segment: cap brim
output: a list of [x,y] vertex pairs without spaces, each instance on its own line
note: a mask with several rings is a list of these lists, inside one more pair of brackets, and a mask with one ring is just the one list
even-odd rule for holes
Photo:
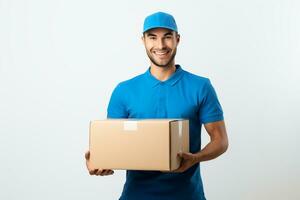
[[147,28],[143,30],[143,34],[144,33],[150,30],[157,28],[164,28],[172,31],[179,32],[177,30],[172,27],[164,26],[155,26],[151,27],[147,27]]

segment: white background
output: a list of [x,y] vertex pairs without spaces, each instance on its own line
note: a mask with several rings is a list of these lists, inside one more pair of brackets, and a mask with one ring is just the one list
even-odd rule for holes
[[[116,84],[144,72],[148,68],[149,62],[140,39],[144,17],[153,12],[165,11],[175,15],[181,37],[176,62],[190,72],[210,78],[217,92],[225,113],[225,119],[230,141],[230,148],[224,155],[215,160],[202,163],[202,172],[207,200],[268,200],[300,200],[299,120],[300,84],[300,2],[296,0],[261,0],[243,1],[239,0],[215,1],[127,1],[21,0],[0,0],[0,198],[4,200],[92,199],[115,200],[121,193],[125,177],[125,171],[115,171],[114,176],[100,177],[90,177],[85,167],[84,153],[88,147],[88,128],[90,120],[105,118],[107,105],[112,91]],[[203,146],[208,140],[208,136],[203,132]]]

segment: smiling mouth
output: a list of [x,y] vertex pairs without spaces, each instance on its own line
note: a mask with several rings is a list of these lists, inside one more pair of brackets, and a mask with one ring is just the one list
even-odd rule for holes
[[153,51],[154,54],[160,56],[165,56],[170,52],[167,50],[165,51]]

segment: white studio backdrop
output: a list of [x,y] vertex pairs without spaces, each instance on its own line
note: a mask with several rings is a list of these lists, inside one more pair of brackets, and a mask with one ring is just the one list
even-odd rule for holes
[[[298,153],[300,137],[299,118],[300,86],[300,0],[264,0],[242,1],[238,0],[218,1],[124,1],[18,0],[0,0],[0,191],[0,199],[7,200],[89,199],[114,200],[119,198],[125,179],[125,171],[115,171],[114,176],[100,177],[90,177],[85,167],[84,153],[88,147],[88,131],[89,121],[93,119],[102,119],[106,117],[106,108],[112,91],[116,84],[144,72],[150,65],[140,38],[144,17],[155,11],[165,11],[175,15],[181,36],[181,41],[177,52],[176,63],[181,64],[184,69],[196,74],[210,78],[217,92],[225,113],[225,119],[230,142],[230,149],[218,159],[202,163],[202,173],[207,200],[268,200],[295,200],[300,199],[300,162]],[[203,130],[203,145],[207,144],[208,138]]]

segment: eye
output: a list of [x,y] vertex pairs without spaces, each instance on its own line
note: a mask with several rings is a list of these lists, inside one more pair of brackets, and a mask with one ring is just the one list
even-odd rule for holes
[[155,40],[157,38],[153,36],[150,36],[149,39],[151,40]]

